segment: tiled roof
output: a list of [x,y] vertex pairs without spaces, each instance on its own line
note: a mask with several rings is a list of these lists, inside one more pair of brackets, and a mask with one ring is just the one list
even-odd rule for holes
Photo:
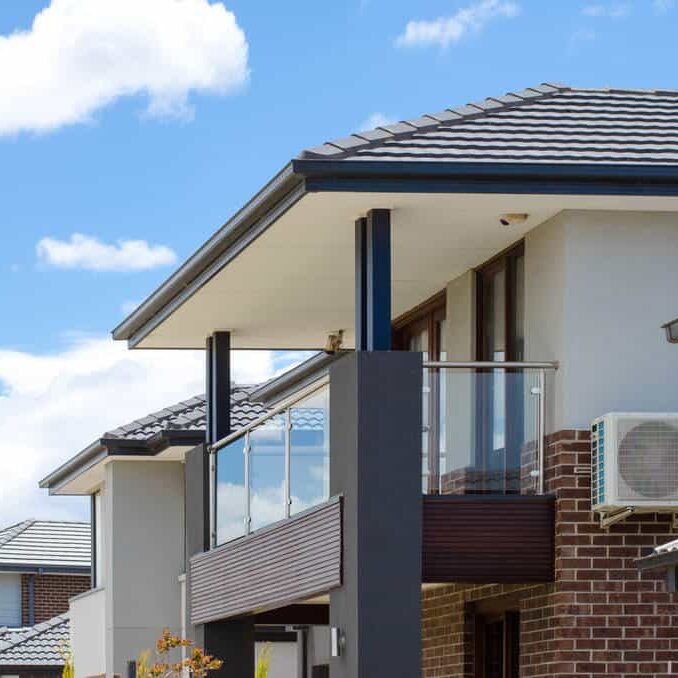
[[661,555],[670,553],[674,553],[678,552],[678,539],[674,540],[656,547],[653,551],[653,555]]
[[[157,434],[167,430],[176,430],[201,432],[205,430],[206,422],[206,404],[204,394],[168,407],[106,433],[104,437],[131,440],[148,440]],[[237,386],[232,386],[231,399],[231,428],[235,430],[248,424],[261,416],[266,412],[266,408],[259,403],[249,401],[249,395],[257,387],[253,386]]]
[[538,86],[389,125],[329,142],[303,152],[300,157],[337,160],[384,161],[506,162],[525,162],[678,165],[678,91],[664,90],[600,89],[574,88],[558,84],[543,84]]
[[63,614],[29,628],[23,629],[0,629],[0,667],[7,666],[14,666],[49,667],[62,666],[64,662],[62,653],[69,641],[69,620],[67,614]]
[[0,531],[0,567],[6,570],[12,567],[41,567],[54,569],[89,568],[91,557],[91,532],[89,522],[66,522],[27,520]]

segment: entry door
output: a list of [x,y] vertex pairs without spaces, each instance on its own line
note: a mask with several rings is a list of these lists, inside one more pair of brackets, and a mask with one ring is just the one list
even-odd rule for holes
[[511,611],[492,617],[477,616],[476,622],[475,678],[519,678],[519,613]]
[[[478,474],[477,490],[481,492],[515,493],[520,491],[520,456],[523,437],[523,388],[521,372],[502,369],[481,371],[478,377],[477,388],[476,466]],[[482,361],[504,362],[524,360],[524,249],[522,243],[477,270],[477,360]]]

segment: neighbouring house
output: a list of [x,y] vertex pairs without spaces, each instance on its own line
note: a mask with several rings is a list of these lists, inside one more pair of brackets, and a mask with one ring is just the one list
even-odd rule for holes
[[[126,675],[128,662],[135,660],[143,650],[152,648],[164,627],[184,636],[194,636],[185,619],[186,531],[192,532],[194,526],[186,521],[185,496],[196,479],[185,472],[185,454],[205,441],[205,396],[198,396],[170,406],[105,434],[46,478],[42,484],[55,494],[92,495],[92,522],[94,550],[93,582],[89,590],[72,599],[70,608],[71,640],[77,676]],[[259,653],[268,642],[271,649],[271,678],[284,678],[297,675],[298,654],[304,650],[298,640],[299,632],[273,620],[257,625],[256,640]],[[256,388],[249,386],[232,386],[230,407],[231,419],[237,427],[245,427],[265,414],[268,407],[250,397]]]
[[62,674],[65,656],[69,646],[69,620],[67,614],[61,614],[31,627],[16,629],[0,628],[0,676],[17,676],[21,678],[59,678]]
[[0,675],[49,678],[60,675],[63,667],[63,653],[67,648],[69,632],[68,611],[70,598],[90,588],[91,579],[90,565],[91,557],[90,524],[83,522],[27,520],[0,531]]
[[67,612],[70,598],[90,588],[91,532],[89,523],[56,521],[27,520],[0,531],[0,626],[12,628],[32,626]]
[[[186,517],[185,626],[193,637],[227,662],[217,676],[252,678],[258,625],[271,622],[295,630],[327,625],[329,665],[301,666],[301,676],[341,678],[462,678],[669,676],[678,668],[678,599],[660,569],[639,569],[638,562],[671,538],[678,505],[676,435],[678,352],[665,342],[659,327],[675,315],[678,277],[678,91],[590,89],[546,84],[362,132],[306,150],[292,160],[113,332],[133,349],[206,349],[206,441],[183,453],[185,471],[159,481],[158,462],[113,456],[107,465],[103,448],[83,472],[99,479],[90,484],[62,473],[42,483],[58,493],[69,482],[94,495],[102,481],[113,497],[118,483],[131,488],[115,511],[132,525],[137,540],[106,547],[111,576],[129,578],[130,548],[152,538],[172,568],[155,574],[175,588],[168,614],[180,604],[175,577],[185,560],[162,536]],[[233,350],[334,350],[345,349],[327,365],[312,364],[276,379],[277,399],[258,420],[242,425],[233,402],[230,367]],[[155,593],[147,582],[132,586],[144,602]]]

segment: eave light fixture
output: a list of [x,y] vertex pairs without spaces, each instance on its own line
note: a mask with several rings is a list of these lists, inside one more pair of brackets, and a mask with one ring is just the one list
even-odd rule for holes
[[666,338],[668,342],[673,344],[678,343],[678,318],[677,318],[661,326],[663,330],[664,328]]
[[530,214],[524,213],[506,213],[500,215],[499,220],[502,226],[511,226],[524,224],[527,220]]

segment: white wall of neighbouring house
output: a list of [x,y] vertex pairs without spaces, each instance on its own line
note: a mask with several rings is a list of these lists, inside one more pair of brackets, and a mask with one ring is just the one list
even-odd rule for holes
[[105,549],[106,553],[106,673],[125,675],[128,661],[137,659],[141,651],[153,647],[163,628],[168,627],[175,633],[181,632],[181,585],[179,579],[184,570],[184,477],[183,464],[179,462],[113,460],[106,467]]
[[69,607],[70,631],[71,648],[73,653],[76,678],[85,678],[89,676],[101,675],[105,673],[105,591],[101,589],[93,589],[71,599]]
[[298,675],[298,667],[297,646],[297,642],[277,642],[265,643],[257,642],[255,645],[255,659],[258,661],[262,651],[266,646],[270,647],[270,667],[266,678],[296,678]]

